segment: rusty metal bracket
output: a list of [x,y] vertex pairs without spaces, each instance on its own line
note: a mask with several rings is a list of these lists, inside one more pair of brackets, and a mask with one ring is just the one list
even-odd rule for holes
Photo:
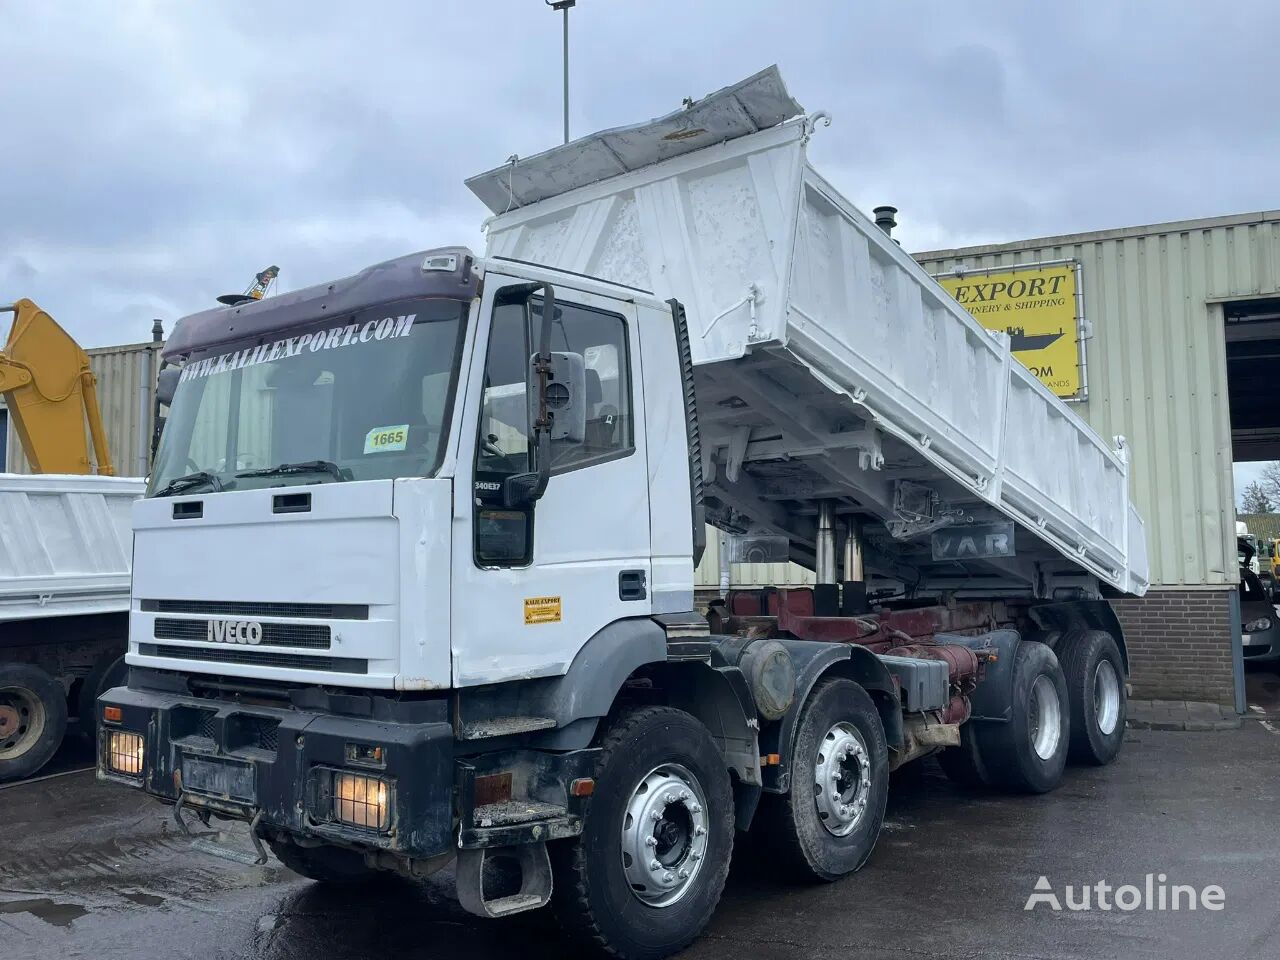
[[183,835],[189,837],[193,836],[189,827],[183,818],[182,814],[186,799],[186,794],[183,790],[179,794],[173,810],[173,818]]
[[268,861],[268,856],[259,836],[258,831],[258,827],[262,817],[262,810],[258,809],[255,813],[250,823],[250,837],[258,857],[254,864],[260,866],[265,865]]

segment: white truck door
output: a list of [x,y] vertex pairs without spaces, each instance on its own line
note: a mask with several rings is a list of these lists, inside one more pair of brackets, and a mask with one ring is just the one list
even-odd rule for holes
[[502,288],[523,281],[487,274],[476,351],[465,403],[455,492],[452,609],[452,648],[454,685],[465,686],[564,673],[583,643],[613,621],[652,613],[649,496],[641,356],[634,304],[558,286],[551,350],[583,358],[586,425],[582,439],[552,441],[552,474],[542,499],[530,506],[511,510],[502,504],[503,479],[533,469],[528,419],[529,361],[536,348],[536,329],[541,320],[541,298],[529,305],[503,303]]

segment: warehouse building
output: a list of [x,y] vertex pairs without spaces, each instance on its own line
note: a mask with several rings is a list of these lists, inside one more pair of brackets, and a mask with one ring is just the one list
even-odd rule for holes
[[1272,385],[1280,352],[1280,210],[919,254],[917,259],[939,279],[1001,273],[1020,265],[1067,263],[1079,279],[1077,410],[1103,437],[1125,436],[1129,453],[1131,493],[1146,522],[1152,588],[1145,597],[1115,600],[1130,643],[1136,695],[1213,700],[1243,709],[1243,654],[1240,637],[1233,470],[1234,462],[1280,459],[1280,411]]

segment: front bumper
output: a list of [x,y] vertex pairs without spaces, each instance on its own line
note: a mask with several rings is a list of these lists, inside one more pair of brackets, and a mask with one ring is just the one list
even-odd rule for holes
[[[258,831],[269,836],[286,834],[366,851],[379,850],[414,859],[437,856],[455,849],[453,736],[444,700],[412,703],[412,718],[401,720],[252,705],[129,686],[110,690],[98,705],[119,707],[120,721],[103,723],[98,746],[98,778],[128,784],[169,803],[181,800],[185,809],[258,822]],[[386,821],[376,826],[353,826],[335,819],[333,788],[335,772],[372,776],[388,784]],[[127,776],[108,768],[109,744],[112,731],[139,734],[144,744],[141,775]],[[355,709],[363,698],[352,697]]]
[[1271,662],[1280,661],[1280,624],[1273,623],[1272,627],[1267,630],[1253,633],[1245,633],[1242,629],[1242,651],[1245,662]]

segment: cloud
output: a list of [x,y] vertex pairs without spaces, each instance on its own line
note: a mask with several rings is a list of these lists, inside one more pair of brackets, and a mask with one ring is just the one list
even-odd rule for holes
[[[0,5],[0,35],[6,36],[6,94],[0,104],[6,146],[0,176],[0,300],[32,296],[88,345],[148,339],[152,316],[171,321],[247,284],[255,271],[276,262],[287,289],[325,280],[415,249],[460,242],[480,247],[483,209],[461,185],[465,176],[558,143],[560,132],[560,16],[534,0],[426,3],[392,0],[361,9],[335,1],[231,4],[100,3]],[[1270,3],[1061,6],[983,2],[946,6],[917,3],[611,2],[584,0],[572,11],[572,127],[577,134],[657,115],[777,61],[798,100],[835,117],[812,141],[813,162],[860,206],[898,205],[904,247],[923,249],[1273,207],[1280,126],[1273,123],[1271,49],[1280,27],[1280,8]]]

